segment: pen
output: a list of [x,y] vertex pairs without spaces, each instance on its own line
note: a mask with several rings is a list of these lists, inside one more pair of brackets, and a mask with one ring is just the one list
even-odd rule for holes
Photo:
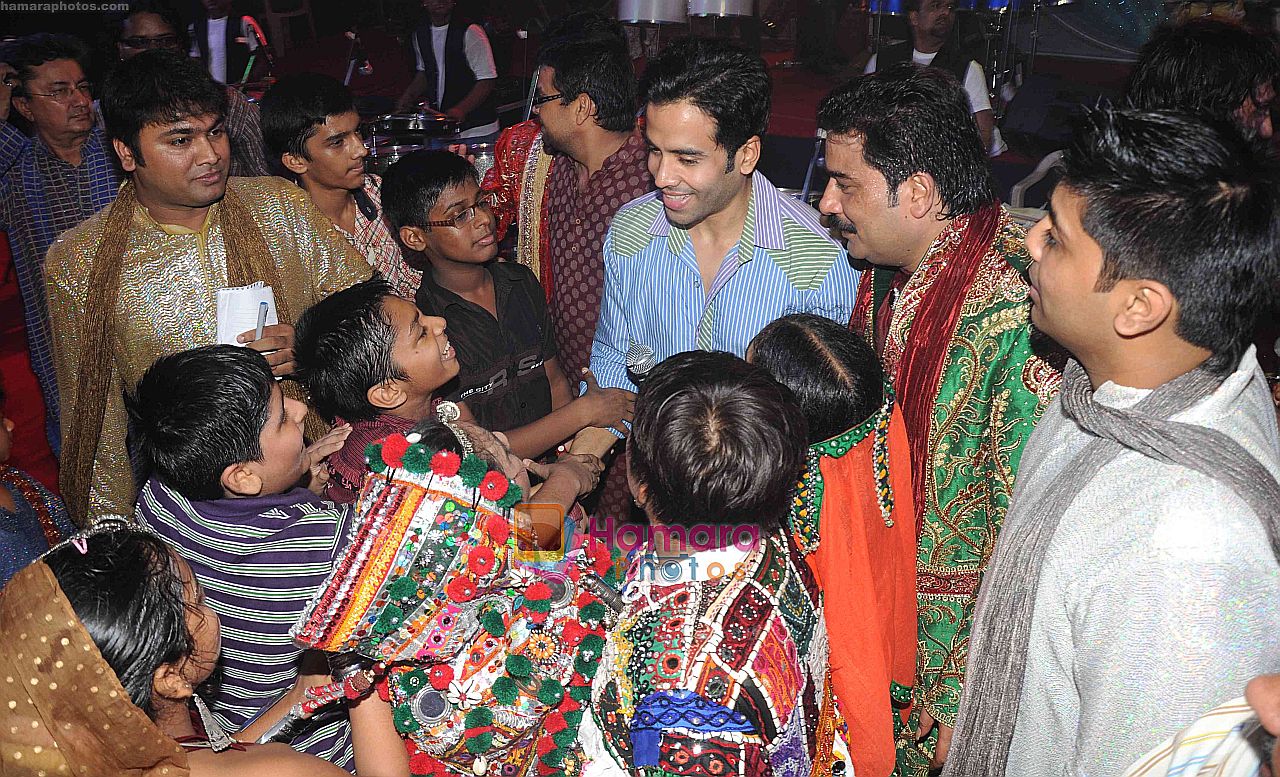
[[259,307],[257,321],[255,332],[255,341],[262,339],[264,328],[268,312],[269,306],[266,301],[261,301]]

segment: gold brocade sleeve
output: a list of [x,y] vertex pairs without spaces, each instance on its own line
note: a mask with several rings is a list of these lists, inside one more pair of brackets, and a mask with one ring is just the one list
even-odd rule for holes
[[[68,435],[79,401],[80,382],[85,358],[81,328],[88,290],[85,285],[104,221],[100,214],[75,231],[81,234],[80,240],[58,239],[50,248],[45,263],[47,300],[53,338],[54,361],[61,403],[65,410],[61,417],[60,432],[64,437]],[[95,457],[89,514],[91,519],[106,514],[131,515],[133,511],[133,476],[126,449],[127,420],[123,403],[122,388],[118,370],[113,372],[108,393],[103,424]]]

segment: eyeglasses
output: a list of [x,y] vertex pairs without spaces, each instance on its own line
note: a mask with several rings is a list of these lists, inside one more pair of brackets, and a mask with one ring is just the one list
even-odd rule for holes
[[55,89],[49,93],[41,93],[25,91],[25,96],[30,97],[38,96],[50,98],[56,102],[61,103],[65,103],[69,101],[76,92],[81,93],[92,98],[93,84],[88,81],[82,81],[73,87],[63,86]]
[[481,195],[474,204],[464,209],[449,219],[430,221],[423,222],[425,227],[451,227],[461,229],[471,222],[475,217],[479,209],[483,209],[487,214],[492,212],[492,196],[486,193]]
[[153,37],[143,36],[136,36],[120,39],[120,43],[128,48],[145,50],[156,49],[178,48],[179,42],[178,35],[168,34]]
[[542,95],[534,98],[532,102],[532,107],[537,107],[554,100],[563,98],[563,93],[554,93],[556,94]]

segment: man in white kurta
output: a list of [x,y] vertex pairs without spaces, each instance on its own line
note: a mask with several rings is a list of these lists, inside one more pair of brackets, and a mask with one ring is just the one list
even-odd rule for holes
[[1280,667],[1280,438],[1267,384],[1249,340],[1258,313],[1279,287],[1279,176],[1239,134],[1176,112],[1103,109],[1086,112],[1082,129],[1064,153],[1062,175],[1047,216],[1028,233],[1031,321],[1071,353],[1060,395],[1046,410],[1024,450],[1012,503],[980,589],[960,710],[945,777],[1112,777],[1213,707],[1238,696],[1249,679]]
[[[1197,473],[1125,451],[1082,488],[1053,535],[1036,594],[1025,678],[1006,775],[1113,775],[1214,706],[1239,695],[1250,678],[1280,667],[1280,573],[1259,519],[1231,488]],[[1220,429],[1258,457],[1273,475],[1280,474],[1280,441],[1266,381],[1250,348],[1239,367],[1212,395],[1174,420]],[[1019,498],[1033,498],[1091,437],[1065,416],[1057,400],[1046,411],[1024,451]],[[1148,392],[1107,383],[1094,392],[1095,401],[1112,406],[1130,406]]]

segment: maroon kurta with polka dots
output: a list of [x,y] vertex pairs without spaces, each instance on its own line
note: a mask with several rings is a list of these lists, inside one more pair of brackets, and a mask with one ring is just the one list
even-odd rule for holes
[[602,247],[606,233],[614,215],[621,206],[652,189],[652,180],[646,165],[646,144],[638,132],[632,134],[619,150],[605,160],[602,168],[589,177],[584,188],[580,189],[576,167],[567,158],[557,158],[552,167],[546,189],[544,210],[552,272],[549,299],[549,313],[556,335],[560,362],[572,386],[580,377],[580,369],[589,366],[592,345],[603,289]]

